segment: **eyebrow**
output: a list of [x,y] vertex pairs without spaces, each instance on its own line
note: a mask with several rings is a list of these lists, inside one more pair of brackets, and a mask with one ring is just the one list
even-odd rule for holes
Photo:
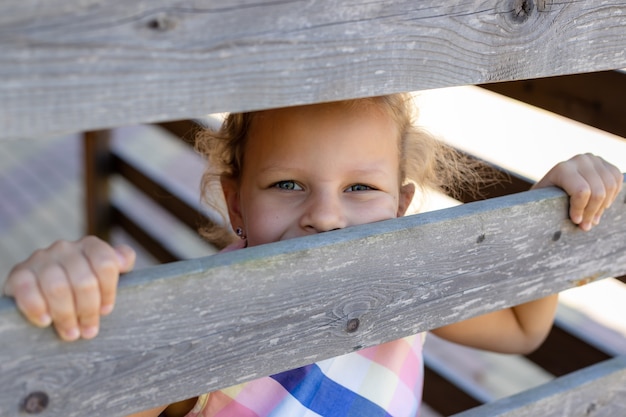
[[272,166],[265,167],[261,167],[259,170],[259,174],[271,173],[276,172],[285,172],[283,171],[293,172],[297,173],[302,171],[300,168],[288,166],[284,166],[270,165]]
[[[279,166],[274,165],[266,167],[261,167],[259,170],[259,175],[266,174],[281,173],[285,173],[289,175],[298,175],[305,172],[301,168],[287,165],[281,165]],[[356,177],[371,177],[375,176],[377,177],[390,175],[385,170],[377,167],[373,167],[369,168],[360,168],[347,170],[345,173],[346,175]]]

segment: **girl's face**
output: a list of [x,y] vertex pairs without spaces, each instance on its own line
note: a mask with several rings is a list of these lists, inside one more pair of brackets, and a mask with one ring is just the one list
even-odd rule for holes
[[393,218],[403,215],[411,200],[414,190],[412,185],[400,187],[398,133],[392,119],[380,109],[370,104],[351,106],[344,104],[331,103],[266,111],[259,114],[253,120],[244,154],[242,173],[239,181],[226,179],[222,181],[232,226],[243,229],[251,246]]

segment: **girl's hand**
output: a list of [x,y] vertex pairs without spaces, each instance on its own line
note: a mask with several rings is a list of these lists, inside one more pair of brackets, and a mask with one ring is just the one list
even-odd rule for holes
[[100,315],[108,315],[112,310],[114,305],[119,274],[131,270],[135,260],[135,252],[129,247],[124,245],[114,248],[96,237],[88,236],[74,242],[58,241],[46,249],[36,251],[26,260],[18,264],[11,270],[3,287],[4,294],[15,298],[19,310],[35,325],[43,327],[53,324],[60,337],[64,340],[71,341],[81,337],[88,339],[95,337],[99,330]]
[[621,190],[623,176],[618,168],[599,157],[591,154],[582,154],[560,163],[550,170],[533,188],[538,188],[552,186],[557,186],[563,189],[570,197],[570,206],[569,213],[571,220],[586,232],[598,224],[605,209],[611,205]]

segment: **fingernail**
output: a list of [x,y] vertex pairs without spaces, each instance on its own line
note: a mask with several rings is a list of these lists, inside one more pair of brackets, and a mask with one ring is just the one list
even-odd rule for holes
[[589,222],[585,222],[580,224],[581,229],[583,229],[585,231],[589,231],[591,228],[592,227],[590,223]]
[[573,217],[572,218],[572,222],[576,224],[580,224],[582,221],[582,216],[575,216]]
[[601,216],[599,215],[595,215],[593,219],[593,223],[594,225],[598,225],[600,222]]
[[77,340],[80,336],[80,332],[78,328],[71,328],[73,329],[66,330],[64,333],[65,339],[71,341]]
[[83,338],[88,339],[94,338],[98,333],[98,329],[99,330],[97,326],[89,326],[87,327],[82,329],[82,330],[81,334]]
[[50,325],[52,321],[51,317],[47,314],[43,314],[45,315],[40,316],[38,320],[40,326],[42,327],[46,327]]
[[123,266],[124,265],[126,264],[126,260],[124,256],[120,251],[116,249],[115,252],[117,256],[119,264]]
[[110,305],[103,305],[101,308],[101,312],[100,310],[101,315],[106,315],[110,314],[113,310],[114,306],[113,304],[108,304]]

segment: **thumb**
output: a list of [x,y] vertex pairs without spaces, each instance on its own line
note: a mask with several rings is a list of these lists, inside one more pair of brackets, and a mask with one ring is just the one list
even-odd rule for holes
[[120,269],[120,273],[130,272],[133,269],[136,258],[136,252],[130,246],[122,244],[117,246],[114,248],[118,259],[118,264]]

